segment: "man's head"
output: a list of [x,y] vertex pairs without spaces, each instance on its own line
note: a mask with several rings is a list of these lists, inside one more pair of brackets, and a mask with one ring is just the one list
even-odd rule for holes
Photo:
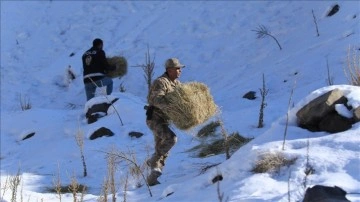
[[166,71],[168,75],[171,80],[174,80],[180,77],[181,72],[181,68],[183,68],[186,66],[182,64],[181,64],[179,60],[176,58],[171,58],[166,60],[165,65]]
[[97,38],[93,40],[93,47],[95,47],[102,48],[103,44],[103,41],[101,39]]
[[171,68],[182,68],[186,66],[184,64],[183,66],[177,58],[169,58],[171,59],[167,59],[165,63],[165,67],[166,69]]

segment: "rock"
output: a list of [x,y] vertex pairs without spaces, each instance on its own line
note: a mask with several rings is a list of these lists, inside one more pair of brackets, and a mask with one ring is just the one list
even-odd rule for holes
[[222,181],[223,180],[223,176],[220,174],[216,176],[212,179],[212,183],[217,183],[215,182]]
[[331,113],[327,115],[320,121],[319,126],[319,130],[331,133],[335,133],[345,131],[351,128],[352,126],[352,119],[349,119],[342,116],[336,113]]
[[34,136],[35,134],[35,132],[32,132],[28,134],[23,138],[21,139],[24,140],[25,140]]
[[320,185],[316,185],[311,188],[309,188],[306,190],[303,202],[350,202],[346,197],[347,192],[337,186],[331,187]]
[[254,91],[250,91],[246,93],[243,97],[244,98],[251,100],[257,99],[256,98],[256,92]]
[[114,134],[110,129],[103,127],[101,127],[92,134],[89,139],[92,140],[93,140],[97,138],[105,136],[108,137],[113,136]]
[[328,12],[327,16],[329,17],[334,15],[335,14],[339,11],[340,7],[338,4],[334,4],[336,5],[332,6],[332,9]]
[[144,134],[140,132],[135,132],[133,131],[129,133],[129,136],[132,137],[139,138],[143,136]]
[[346,104],[347,100],[347,99],[343,94],[343,92],[338,89],[334,89],[334,90],[328,92],[316,98],[310,102],[302,108],[296,113],[298,124],[301,127],[308,129],[312,131],[316,131],[318,129],[318,125],[322,119],[324,117],[328,114],[335,111],[335,104]]

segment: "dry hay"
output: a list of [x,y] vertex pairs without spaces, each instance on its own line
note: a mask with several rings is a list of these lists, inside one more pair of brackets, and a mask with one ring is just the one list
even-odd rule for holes
[[128,66],[126,58],[121,56],[116,56],[108,58],[107,59],[107,60],[110,66],[114,67],[115,65],[116,69],[113,71],[111,71],[107,73],[107,77],[108,76],[112,78],[120,77],[124,76],[127,72],[127,66]]
[[207,86],[204,84],[197,82],[191,82],[178,85],[173,91],[165,95],[166,100],[168,101],[168,105],[162,109],[176,127],[182,130],[188,130],[198,125],[203,123],[213,116],[217,112],[217,107],[213,100],[213,99]]

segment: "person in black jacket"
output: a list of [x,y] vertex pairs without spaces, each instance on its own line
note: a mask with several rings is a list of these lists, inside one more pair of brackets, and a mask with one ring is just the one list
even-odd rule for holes
[[93,46],[83,54],[82,58],[83,68],[83,78],[87,100],[87,101],[94,97],[97,86],[98,87],[106,86],[106,94],[109,95],[112,93],[113,87],[113,82],[111,78],[106,76],[106,72],[115,70],[115,67],[111,67],[107,61],[105,52],[103,50],[103,42],[100,38],[93,39]]

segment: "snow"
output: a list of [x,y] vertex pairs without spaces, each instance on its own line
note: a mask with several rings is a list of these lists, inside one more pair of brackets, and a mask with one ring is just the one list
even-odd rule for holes
[[[17,201],[73,201],[72,193],[62,193],[61,198],[49,189],[54,188],[54,180],[59,178],[62,185],[69,185],[73,178],[89,188],[82,201],[98,201],[103,195],[101,191],[107,172],[106,153],[115,150],[134,155],[140,165],[153,153],[153,137],[145,122],[145,112],[147,85],[139,65],[144,64],[148,46],[155,63],[155,78],[164,72],[163,64],[167,58],[176,57],[185,65],[180,80],[186,82],[196,81],[205,83],[210,89],[216,103],[221,109],[220,117],[228,133],[237,132],[242,136],[254,139],[239,149],[227,161],[225,154],[196,159],[188,150],[201,141],[195,136],[201,125],[187,132],[172,128],[179,138],[167,160],[159,185],[151,187],[151,197],[143,180],[129,176],[126,193],[123,182],[128,174],[129,166],[127,162],[118,162],[116,171],[117,201],[220,201],[218,191],[225,196],[223,201],[302,201],[306,188],[316,185],[339,186],[348,193],[346,197],[353,202],[360,202],[360,122],[356,123],[347,131],[331,134],[324,132],[311,132],[296,126],[296,112],[316,97],[336,88],[342,90],[348,100],[347,105],[356,108],[360,106],[360,87],[350,85],[344,71],[348,65],[347,56],[354,50],[359,55],[359,33],[360,1],[341,1],[339,12],[328,18],[326,14],[336,2],[327,1],[1,1],[1,188],[0,193],[1,201],[12,201],[12,192],[7,181],[19,173],[21,180],[17,193]],[[114,79],[114,92],[109,96],[98,96],[87,103],[82,80],[81,54],[90,47],[94,38],[102,38],[107,56],[123,55],[128,61],[129,67],[127,75],[120,79]],[[278,173],[267,173],[255,174],[250,171],[261,156],[270,153],[280,153],[289,158],[296,158],[294,165],[282,167]],[[106,102],[119,98],[108,111],[106,116],[91,124],[86,123],[85,111],[96,103]],[[268,92],[264,114],[264,128],[257,128],[261,98],[259,90],[263,83],[263,74]],[[75,138],[80,132],[84,133],[83,151],[88,175],[84,177],[80,151]],[[282,46],[282,51],[271,37],[257,39],[255,30],[263,24]],[[90,140],[90,135],[102,126],[111,129],[116,135]],[[336,105],[337,112],[346,117],[352,117],[352,112],[343,105]],[[257,93],[256,100],[248,100],[241,97],[250,90]],[[30,102],[31,109],[22,111],[20,106],[21,100]],[[314,168],[314,173],[305,177],[307,162]],[[69,67],[76,76],[76,80],[69,80],[66,74]],[[128,133],[133,131],[145,134],[140,138],[129,137]],[[317,36],[312,10],[316,17],[320,36]],[[224,178],[218,183],[211,182],[219,173]],[[287,125],[286,139],[283,150],[285,126]],[[120,92],[120,84],[125,87],[126,92]],[[24,140],[30,133],[36,133],[31,137]],[[107,201],[113,201],[110,192]],[[330,78],[334,85],[328,86]]]

